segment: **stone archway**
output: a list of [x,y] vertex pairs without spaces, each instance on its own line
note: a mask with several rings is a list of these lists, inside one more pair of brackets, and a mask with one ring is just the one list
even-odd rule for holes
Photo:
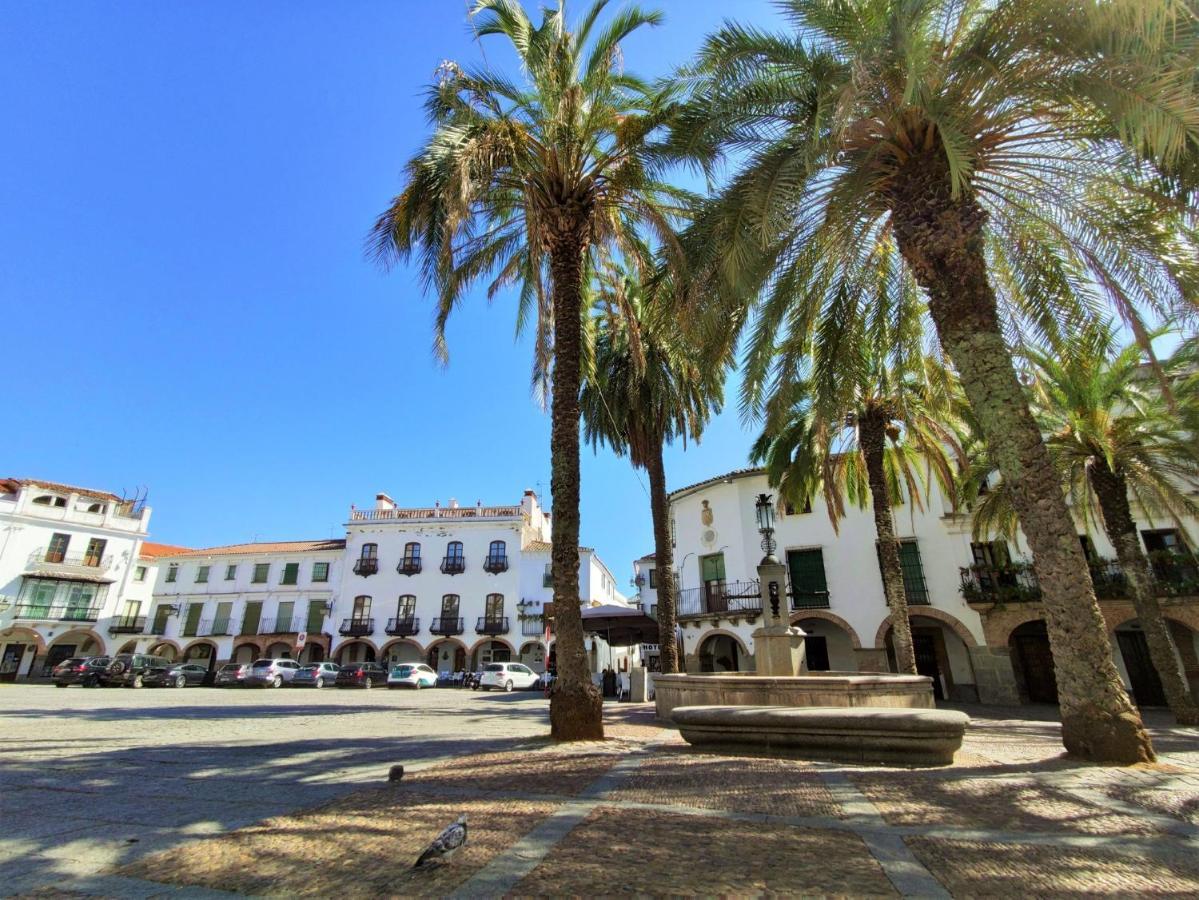
[[169,661],[173,661],[179,658],[181,650],[178,644],[172,640],[164,639],[156,642],[150,645],[147,652],[151,655],[161,656]]
[[67,659],[74,657],[89,657],[106,655],[106,648],[104,640],[90,628],[70,628],[50,641],[40,663],[39,672],[30,672],[47,678],[55,666]]
[[420,644],[415,641],[407,639],[397,639],[389,642],[382,647],[379,659],[385,666],[389,667],[403,663],[411,663],[415,664],[425,662],[426,654]]
[[[916,606],[908,609],[918,674],[931,677],[935,699],[978,702],[977,682],[970,649],[978,646],[978,642],[964,625],[952,615],[930,607]],[[897,671],[891,633],[891,624],[888,617],[880,626],[878,637],[887,654],[890,671]]]
[[[979,646],[979,642],[965,625],[958,619],[951,614],[932,606],[909,606],[909,619],[917,617],[936,620],[948,626],[962,641],[968,647],[974,647]],[[878,648],[884,648],[886,638],[890,630],[891,625],[889,617],[884,617],[876,632],[874,646]]]
[[469,652],[470,664],[470,671],[477,671],[482,669],[486,664],[494,662],[509,662],[513,660],[515,652],[511,644],[504,640],[497,638],[484,638],[471,647]]
[[800,628],[805,632],[804,649],[804,658],[806,669],[811,672],[826,671],[853,672],[859,671],[858,653],[860,644],[852,630],[829,618],[801,615],[795,617],[791,624]]
[[340,666],[356,662],[374,662],[378,655],[377,649],[372,641],[363,638],[359,638],[339,644],[334,657]]
[[426,651],[425,662],[440,675],[451,675],[456,672],[466,672],[467,660],[467,649],[461,641],[453,638],[447,638],[430,644]]
[[21,626],[7,628],[0,638],[0,682],[11,682],[16,680],[18,676],[25,677],[34,673],[39,659],[45,659],[46,645],[41,635],[33,629]]
[[182,662],[194,662],[207,666],[209,672],[215,671],[218,653],[218,647],[211,641],[204,640],[191,642],[183,649]]
[[814,609],[801,609],[791,613],[790,624],[795,625],[802,620],[820,620],[828,622],[845,631],[854,650],[861,649],[862,645],[856,630],[843,618],[826,610]]
[[704,634],[696,648],[701,672],[728,672],[745,671],[752,667],[751,663],[752,657],[741,640],[736,634],[719,629],[715,629]]
[[520,648],[517,660],[531,669],[538,672],[545,672],[547,663],[547,653],[541,642],[537,640],[523,642]]

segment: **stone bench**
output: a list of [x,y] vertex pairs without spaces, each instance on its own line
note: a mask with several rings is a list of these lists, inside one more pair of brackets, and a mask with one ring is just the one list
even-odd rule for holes
[[957,711],[926,709],[865,707],[836,708],[768,706],[690,706],[674,708],[672,719],[686,741],[697,746],[726,747],[755,747],[797,756],[863,763],[914,765],[944,765],[952,763],[955,752],[960,748],[969,716]]

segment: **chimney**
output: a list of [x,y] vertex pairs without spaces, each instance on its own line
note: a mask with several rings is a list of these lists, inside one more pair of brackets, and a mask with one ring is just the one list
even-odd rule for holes
[[396,509],[396,504],[386,493],[378,493],[376,496],[376,510],[392,510]]
[[454,498],[451,498],[449,502],[449,509],[458,509],[459,507],[458,501]]

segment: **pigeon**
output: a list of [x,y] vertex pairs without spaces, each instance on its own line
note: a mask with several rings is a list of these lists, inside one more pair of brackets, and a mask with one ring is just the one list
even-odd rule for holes
[[467,820],[466,815],[462,815],[439,834],[417,860],[413,868],[421,868],[429,864],[448,861],[452,854],[465,844],[467,840]]

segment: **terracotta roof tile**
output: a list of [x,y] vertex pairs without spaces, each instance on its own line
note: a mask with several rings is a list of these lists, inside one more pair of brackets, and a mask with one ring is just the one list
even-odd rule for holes
[[178,555],[191,552],[191,548],[146,541],[142,543],[141,551],[139,555],[143,558],[154,558],[162,556],[174,555]]
[[33,485],[64,494],[77,493],[84,496],[116,502],[124,502],[123,498],[111,493],[87,488],[37,479],[21,478],[2,478],[0,482],[0,487],[6,492],[14,493],[21,487]]
[[[548,553],[552,551],[552,543],[538,540],[533,540],[524,545],[523,549],[528,552],[543,552]],[[579,547],[580,552],[595,552],[594,548],[583,546]]]
[[737,469],[705,480],[670,491],[667,497],[672,498],[685,492],[698,488],[703,487],[723,481],[743,477],[765,474],[766,469],[759,467]]
[[193,557],[219,556],[264,553],[291,553],[325,551],[339,551],[345,548],[347,542],[343,539],[326,539],[322,540],[312,540],[247,543],[189,550],[174,555]]

